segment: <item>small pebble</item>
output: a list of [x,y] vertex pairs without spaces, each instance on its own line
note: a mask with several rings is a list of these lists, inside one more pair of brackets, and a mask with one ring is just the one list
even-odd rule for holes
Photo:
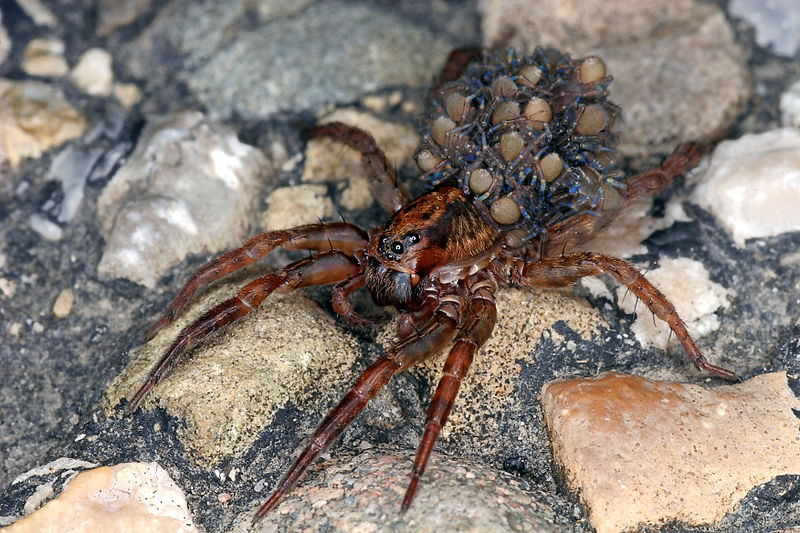
[[53,306],[53,312],[56,317],[63,318],[70,314],[74,303],[74,292],[70,289],[63,289],[59,294]]

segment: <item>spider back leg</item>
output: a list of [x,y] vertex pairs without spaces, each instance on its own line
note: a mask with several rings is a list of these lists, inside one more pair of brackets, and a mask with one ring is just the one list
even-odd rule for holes
[[339,141],[361,153],[362,162],[368,177],[371,192],[382,207],[390,214],[394,213],[410,201],[410,196],[404,185],[400,182],[394,169],[382,150],[378,146],[372,135],[362,129],[339,122],[331,122],[307,130],[308,138],[329,137]]
[[212,333],[245,316],[262,302],[272,291],[287,292],[305,286],[327,284],[358,276],[361,272],[361,267],[354,258],[338,251],[329,251],[319,253],[289,265],[279,272],[254,280],[241,289],[236,296],[220,303],[182,330],[165,354],[161,358],[144,383],[132,398],[128,406],[129,411],[134,411],[148,391],[159,382],[175,365],[183,353]]
[[306,250],[321,251],[335,249],[351,254],[358,249],[364,248],[369,240],[365,232],[356,226],[346,223],[336,222],[300,226],[292,229],[268,232],[253,237],[241,247],[223,254],[203,266],[194,273],[180,290],[162,317],[145,332],[145,340],[151,339],[158,331],[171,322],[184,308],[194,293],[215,280],[251,264],[266,255],[278,246],[288,250]]
[[528,262],[518,259],[512,261],[510,283],[547,289],[568,286],[585,276],[597,276],[608,272],[620,283],[628,287],[633,294],[647,306],[654,315],[666,322],[682,344],[687,355],[698,369],[707,371],[734,382],[739,380],[735,373],[710,363],[702,354],[689,334],[685,324],[667,297],[646,279],[633,265],[621,259],[595,253],[582,253]]

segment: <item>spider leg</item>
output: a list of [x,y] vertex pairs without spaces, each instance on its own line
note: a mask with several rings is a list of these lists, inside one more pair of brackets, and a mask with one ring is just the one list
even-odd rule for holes
[[513,262],[511,278],[512,283],[533,287],[552,288],[567,286],[586,276],[596,276],[608,272],[620,283],[628,287],[633,294],[646,305],[653,314],[667,323],[682,344],[688,356],[698,368],[715,374],[726,379],[735,381],[740,379],[733,372],[710,363],[702,354],[689,334],[684,323],[667,297],[647,280],[633,265],[621,259],[595,253],[581,253],[526,263],[519,260]]
[[218,304],[188,326],[183,329],[149,375],[147,380],[133,396],[128,406],[128,411],[135,411],[145,394],[162,379],[177,362],[182,354],[212,333],[243,317],[255,308],[273,291],[286,292],[305,286],[327,284],[360,275],[361,267],[352,257],[337,251],[327,251],[292,263],[277,273],[254,280],[241,289],[235,296]]
[[223,254],[198,269],[183,286],[162,317],[145,332],[145,340],[151,339],[158,331],[171,322],[181,312],[195,292],[215,280],[251,264],[266,255],[278,246],[288,250],[309,250],[320,251],[335,249],[351,254],[356,250],[365,247],[369,237],[358,227],[347,223],[335,222],[300,226],[292,229],[268,232],[253,237],[241,247]]
[[378,146],[372,135],[362,129],[339,122],[330,122],[307,130],[308,138],[331,137],[360,152],[363,165],[367,173],[371,192],[381,206],[390,214],[394,213],[410,201],[410,196],[404,185],[400,182],[394,169],[383,152]]
[[362,274],[340,282],[332,289],[332,303],[334,311],[353,326],[364,327],[374,324],[377,321],[371,317],[362,315],[354,311],[351,303],[348,299],[348,295],[365,285],[365,276]]
[[442,375],[430,405],[424,432],[401,508],[402,513],[406,511],[412,503],[419,481],[424,472],[435,443],[442,428],[446,422],[458,391],[462,379],[467,372],[477,350],[490,336],[496,321],[496,311],[492,285],[487,282],[475,286],[470,301],[469,314],[466,323],[457,337],[445,363]]
[[678,146],[657,168],[632,176],[624,180],[625,187],[618,190],[621,200],[616,209],[576,215],[556,224],[548,230],[546,243],[541,253],[542,258],[563,255],[562,251],[566,249],[572,250],[591,239],[603,228],[616,218],[618,214],[630,206],[637,197],[658,194],[668,186],[678,177],[684,174],[697,165],[707,149],[705,145],[691,143]]
[[438,352],[452,340],[456,333],[462,303],[454,298],[446,301],[440,306],[436,313],[438,320],[432,320],[417,334],[402,340],[388,349],[386,353],[361,374],[356,383],[333,410],[325,417],[298,458],[269,498],[256,513],[255,519],[263,518],[294,485],[318,455],[330,445],[363,409],[369,401],[387,384],[391,377],[418,362]]

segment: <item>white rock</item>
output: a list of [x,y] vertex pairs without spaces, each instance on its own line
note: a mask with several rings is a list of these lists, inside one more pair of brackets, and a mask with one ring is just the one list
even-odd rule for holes
[[713,154],[710,166],[705,174],[698,177],[699,184],[690,196],[693,202],[710,211],[731,234],[738,246],[744,246],[745,240],[750,238],[774,236],[785,232],[800,231],[800,135],[800,129],[785,128],[764,133],[746,135],[737,140],[720,143]]
[[743,19],[754,27],[757,44],[763,47],[769,48],[776,54],[788,57],[794,56],[800,46],[800,13],[796,0],[732,0],[728,8],[730,13],[734,17]]
[[64,43],[59,39],[52,38],[48,39],[44,38],[38,38],[32,40],[25,49],[23,53],[22,69],[28,74],[36,76],[63,76],[68,72],[69,68],[67,63],[63,56],[65,49]]
[[[696,339],[702,337],[719,328],[719,320],[715,314],[717,308],[728,308],[731,291],[709,279],[709,274],[702,263],[686,258],[674,258],[660,257],[659,268],[646,272],[646,278],[667,296],[686,325],[691,335]],[[631,329],[638,341],[644,346],[666,347],[668,341],[677,342],[675,335],[670,335],[670,330],[666,323],[657,319],[653,320],[652,314],[643,302],[637,302],[637,298],[625,286],[619,286],[616,293],[619,307],[628,313],[638,312]]]
[[110,54],[105,50],[98,48],[92,48],[85,52],[73,69],[70,75],[71,78],[78,87],[87,94],[99,96],[106,96],[111,93],[113,86],[113,73],[111,67],[112,59]]
[[207,121],[200,112],[185,112],[149,121],[134,152],[105,188],[98,202],[98,216],[101,222],[101,229],[107,244],[97,270],[102,274],[124,277],[151,287],[166,269],[190,253],[215,252],[240,245],[245,237],[254,202],[258,195],[259,178],[268,161],[260,151],[239,141],[232,129]]
[[781,121],[782,125],[796,128],[800,128],[800,80],[797,80],[782,94],[780,99]]

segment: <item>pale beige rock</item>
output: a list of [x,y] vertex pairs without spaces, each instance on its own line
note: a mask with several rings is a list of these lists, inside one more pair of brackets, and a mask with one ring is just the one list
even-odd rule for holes
[[68,72],[69,67],[63,56],[65,49],[64,43],[60,39],[50,38],[38,38],[32,40],[25,49],[23,53],[23,59],[21,65],[22,69],[28,74],[36,76],[63,76]]
[[105,96],[110,95],[113,87],[113,73],[111,68],[112,60],[111,54],[105,50],[98,48],[93,48],[86,51],[81,57],[70,73],[70,77],[77,86],[84,92],[90,95],[99,96]]
[[[702,263],[688,258],[671,258],[663,256],[658,259],[658,267],[646,272],[647,279],[663,292],[674,306],[692,336],[696,340],[718,329],[720,323],[715,311],[728,308],[734,293],[721,285],[710,280],[709,273]],[[617,305],[627,313],[633,314],[638,310],[637,317],[631,328],[637,339],[643,346],[655,346],[666,350],[668,341],[673,345],[680,346],[679,341],[663,320],[653,320],[652,314],[642,302],[637,303],[634,295],[625,286],[618,286],[616,291]]]
[[671,382],[655,382],[639,377],[610,372],[594,378],[550,382],[542,389],[542,404],[553,444],[555,459],[565,474],[568,485],[577,492],[588,507],[592,524],[599,533],[610,533],[675,521],[696,526],[712,524],[726,515],[752,488],[783,474],[800,475],[800,422],[792,411],[800,408],[800,402],[789,389],[785,371],[762,375],[740,384],[708,388]]
[[744,246],[746,239],[773,236],[785,232],[800,231],[800,129],[785,128],[758,134],[747,134],[736,140],[721,142],[714,151],[708,170],[698,177],[698,184],[690,198],[693,202],[710,211],[732,236],[737,245]]
[[300,186],[276,188],[267,198],[268,209],[259,216],[260,226],[266,231],[285,229],[304,224],[316,223],[334,215],[335,209],[332,201],[329,197],[327,187],[323,185],[298,185]]
[[124,107],[129,108],[138,103],[142,96],[140,89],[135,84],[129,83],[115,83],[113,89],[113,93],[115,97]]
[[[210,467],[223,458],[242,454],[273,419],[275,412],[288,401],[299,402],[319,399],[321,390],[340,388],[356,378],[352,366],[360,352],[355,337],[342,329],[333,319],[302,293],[272,295],[247,316],[201,344],[183,357],[172,371],[145,399],[142,407],[146,410],[157,405],[165,408],[169,414],[184,421],[177,431],[181,440],[200,462]],[[130,398],[144,382],[149,372],[181,329],[224,298],[232,296],[237,286],[223,285],[200,298],[171,325],[165,328],[152,341],[132,351],[131,362],[109,386],[103,404],[110,417],[112,408],[124,397]]]
[[2,23],[2,13],[0,13],[0,64],[6,59],[8,54],[11,50],[12,44],[5,27]]
[[535,533],[550,533],[563,530],[554,524],[555,515],[542,496],[527,492],[522,484],[507,474],[465,459],[454,459],[435,454],[430,461],[411,508],[404,515],[398,512],[413,461],[413,452],[403,453],[369,450],[352,457],[342,453],[332,459],[312,467],[308,476],[264,519],[251,526],[254,510],[240,516],[233,528],[233,533],[280,531],[287,527],[293,531],[315,531],[326,530],[356,532],[401,531],[405,532],[480,533],[519,531]]
[[74,293],[71,289],[62,289],[54,302],[52,310],[54,315],[59,318],[63,318],[69,315],[73,307],[75,298]]
[[0,162],[7,160],[15,169],[23,158],[38,158],[45,151],[83,134],[89,125],[87,119],[68,103],[60,89],[38,81],[22,81],[0,80]]
[[198,531],[190,516],[183,491],[176,485],[167,472],[156,463],[125,463],[110,467],[106,466],[82,472],[73,479],[58,498],[47,503],[44,507],[6,528],[0,528],[1,533],[52,533],[69,531],[94,532],[122,531],[175,532],[191,533]]
[[[352,210],[363,209],[370,206],[374,199],[371,193],[359,152],[337,141],[327,138],[313,139],[308,143],[305,155],[306,161],[302,181],[315,183],[337,181],[345,184],[340,203],[342,207]],[[385,151],[386,156],[393,168],[398,168],[409,163],[419,142],[419,137],[415,130],[406,125],[383,120],[372,115],[355,109],[346,108],[337,110],[320,118],[319,124],[337,121],[363,129],[373,135],[379,147]]]

